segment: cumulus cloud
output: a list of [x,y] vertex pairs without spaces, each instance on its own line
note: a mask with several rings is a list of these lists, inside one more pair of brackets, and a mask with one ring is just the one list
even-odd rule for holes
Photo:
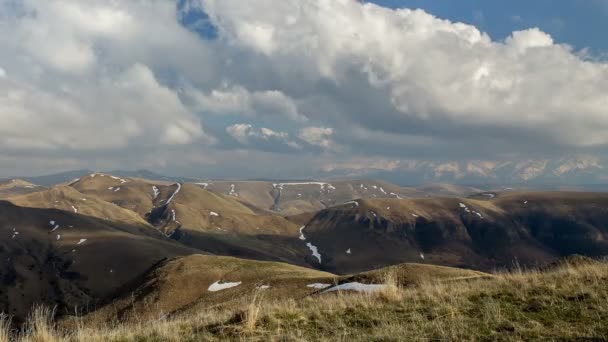
[[[494,41],[474,26],[442,20],[420,10],[391,10],[367,3],[363,4],[353,1],[281,1],[262,0],[245,4],[234,0],[203,0],[204,6],[219,27],[223,39],[241,48],[256,51],[272,62],[274,73],[293,75],[300,83],[297,88],[308,86],[310,91],[322,80],[329,80],[333,98],[327,100],[335,108],[322,114],[340,116],[334,119],[359,122],[382,131],[409,133],[414,131],[469,140],[475,130],[501,130],[504,137],[514,138],[523,135],[539,135],[549,144],[580,145],[607,144],[608,136],[603,133],[608,121],[604,113],[607,99],[603,95],[608,87],[608,69],[606,64],[590,62],[582,59],[567,46],[555,44],[549,35],[535,28],[514,33],[506,42]],[[270,43],[244,35],[243,31],[252,25],[265,28]],[[380,112],[369,111],[365,103],[384,102],[392,105]],[[564,127],[570,127],[569,134],[563,134]],[[318,91],[316,97],[328,95]]]
[[[140,146],[184,145],[198,142],[209,143],[214,141],[204,130],[201,119],[188,110],[180,99],[176,90],[163,84],[157,75],[153,61],[169,66],[171,61],[159,61],[151,51],[195,41],[187,30],[177,24],[173,18],[175,7],[163,1],[152,1],[147,4],[120,4],[110,1],[93,0],[81,1],[50,1],[28,0],[18,3],[1,1],[4,15],[0,16],[0,43],[3,47],[0,57],[0,62],[12,71],[0,78],[0,117],[2,121],[0,141],[4,149],[32,150],[64,149],[72,151],[78,150],[115,149]],[[161,31],[158,36],[163,41],[150,41],[156,30]],[[125,52],[128,45],[133,43],[130,57]],[[148,58],[139,58],[138,51],[143,52]],[[151,18],[157,20],[160,25],[151,25]]]
[[259,144],[261,142],[268,142],[282,144],[294,149],[301,149],[300,144],[290,139],[290,135],[286,132],[276,131],[266,127],[256,128],[250,124],[239,123],[227,127],[226,131],[230,136],[243,145],[254,145],[255,143]]
[[297,121],[306,121],[307,119],[304,115],[300,114],[296,105],[293,100],[278,90],[256,91],[250,91],[241,86],[227,86],[225,85],[221,88],[212,90],[207,94],[202,93],[193,89],[186,90],[184,94],[194,105],[197,110],[213,114],[237,114],[247,116],[273,116],[282,117]]
[[322,127],[304,127],[300,132],[298,136],[300,139],[306,142],[311,145],[321,147],[326,149],[330,149],[335,147],[332,137],[334,132],[332,128]]
[[[0,154],[24,150],[41,155],[57,149],[67,158],[80,151],[109,150],[132,154],[134,163],[142,152],[180,148],[189,153],[204,146],[207,154],[216,149],[257,149],[266,153],[296,151],[304,158],[314,158],[308,154],[322,149],[352,166],[372,155],[389,161],[414,156],[446,157],[487,154],[510,156],[527,153],[542,154],[557,150],[600,149],[608,144],[608,96],[608,63],[590,60],[567,45],[557,44],[550,35],[536,28],[514,32],[505,41],[495,41],[472,25],[443,20],[421,10],[391,9],[357,1],[293,0],[182,0],[177,7],[174,0],[125,1],[99,0],[0,0]],[[182,23],[192,10],[206,16],[190,25]],[[200,33],[206,26],[213,34]]]

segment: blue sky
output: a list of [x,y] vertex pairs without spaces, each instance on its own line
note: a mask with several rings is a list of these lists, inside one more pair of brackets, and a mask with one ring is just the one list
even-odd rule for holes
[[383,6],[395,8],[399,7],[420,8],[438,17],[473,24],[490,35],[494,39],[504,39],[513,31],[533,27],[537,27],[552,35],[556,42],[572,45],[578,50],[588,48],[596,54],[608,51],[608,41],[604,33],[608,32],[608,0],[519,0],[499,1],[477,0],[373,0],[373,2]]

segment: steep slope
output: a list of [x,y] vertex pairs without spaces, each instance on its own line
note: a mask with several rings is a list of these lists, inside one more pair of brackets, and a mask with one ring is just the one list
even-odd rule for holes
[[86,195],[94,195],[103,200],[117,205],[123,208],[128,209],[136,213],[143,218],[155,207],[161,205],[168,200],[175,190],[175,186],[170,183],[118,177],[110,174],[98,173],[93,173],[69,183],[71,187]]
[[2,263],[0,270],[0,310],[14,316],[16,320],[22,320],[35,303],[57,306],[60,313],[73,312],[75,306],[92,308],[163,259],[196,252],[167,239],[156,231],[143,226],[107,221],[62,210],[19,207],[7,202],[0,202],[0,259]]
[[123,178],[107,174],[92,174],[71,183],[72,187],[89,196],[95,196],[136,213],[143,219],[168,237],[190,247],[215,254],[234,256],[263,260],[282,261],[307,266],[306,249],[297,239],[299,226],[279,215],[247,205],[234,196],[218,194],[205,190],[205,186],[201,184],[166,183],[141,179]]
[[307,225],[303,232],[312,254],[317,254],[320,268],[337,273],[346,273],[366,270],[397,263],[414,261],[441,265],[465,267],[485,270],[499,267],[513,267],[516,263],[523,266],[535,266],[548,263],[559,257],[575,253],[592,256],[608,255],[608,229],[605,224],[608,220],[608,194],[572,193],[493,193],[494,198],[481,199],[451,199],[447,198],[408,200],[361,200],[319,212]]
[[186,245],[220,255],[226,255],[263,260],[282,261],[300,265],[306,265],[306,250],[297,240],[299,225],[277,214],[252,209],[230,196],[216,194],[203,189],[200,185],[186,184],[179,185],[179,189],[171,199],[153,210],[147,219],[173,239]]

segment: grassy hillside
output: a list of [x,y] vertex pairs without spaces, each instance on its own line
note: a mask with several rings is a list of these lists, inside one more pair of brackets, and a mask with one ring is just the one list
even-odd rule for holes
[[406,286],[394,280],[385,290],[372,294],[337,292],[326,294],[317,294],[300,299],[276,301],[262,291],[245,305],[210,306],[185,315],[156,320],[145,319],[135,323],[106,325],[77,324],[71,328],[58,328],[50,321],[48,312],[40,311],[33,318],[29,331],[21,335],[21,341],[214,341],[232,340],[333,341],[339,340],[358,341],[410,341],[444,340],[497,341],[548,340],[585,340],[602,341],[608,339],[608,287],[604,286],[608,278],[608,265],[584,261],[573,263],[564,263],[543,271],[505,273],[487,277],[464,280],[445,280],[422,279]]
[[120,207],[112,203],[102,200],[93,194],[85,195],[71,187],[65,186],[57,186],[50,189],[29,194],[11,197],[9,201],[21,207],[57,209],[77,213],[82,215],[96,217],[102,219],[131,224],[148,226],[148,223],[134,212]]

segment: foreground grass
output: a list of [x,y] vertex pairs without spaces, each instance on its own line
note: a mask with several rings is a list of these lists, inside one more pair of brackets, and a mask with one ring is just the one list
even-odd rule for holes
[[[49,319],[52,313],[40,309],[35,312],[27,329],[16,338],[20,341],[156,341],[245,340],[274,341],[371,341],[453,340],[495,341],[502,340],[579,340],[608,341],[608,265],[596,263],[566,264],[545,272],[523,272],[500,274],[488,279],[477,279],[465,281],[437,282],[430,281],[403,288],[394,282],[385,291],[375,294],[361,294],[343,293],[310,297],[300,301],[273,302],[270,298],[271,292],[258,292],[247,307],[199,310],[196,315],[127,325],[90,326],[82,324],[70,331],[57,330]],[[0,341],[8,341],[8,334],[5,330],[0,332]]]

